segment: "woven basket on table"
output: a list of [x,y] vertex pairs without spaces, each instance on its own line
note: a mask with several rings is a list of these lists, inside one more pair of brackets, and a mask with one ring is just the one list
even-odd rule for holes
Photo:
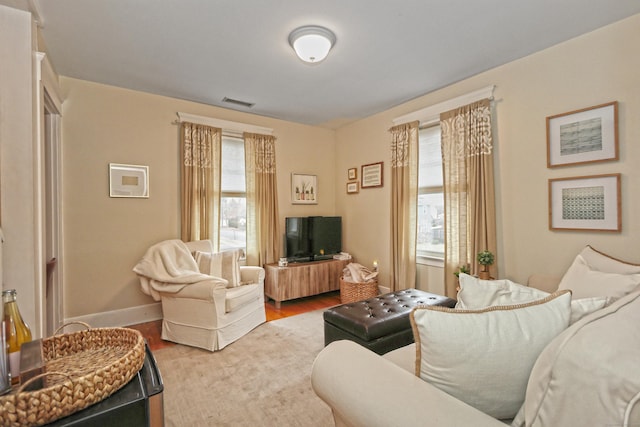
[[145,355],[145,346],[143,337],[138,331],[126,328],[95,328],[67,334],[57,335],[42,340],[43,353],[46,369],[46,373],[31,379],[44,378],[45,386],[41,389],[30,391],[22,391],[30,380],[7,395],[0,397],[0,422],[2,426],[39,426],[69,415],[104,399],[128,383],[143,366]]
[[345,281],[341,275],[340,280],[340,296],[342,304],[363,300],[377,296],[379,292],[377,278],[366,282],[355,282]]

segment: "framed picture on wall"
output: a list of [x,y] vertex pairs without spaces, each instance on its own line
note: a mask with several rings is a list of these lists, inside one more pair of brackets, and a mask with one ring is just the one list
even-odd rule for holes
[[346,186],[346,190],[348,194],[354,194],[359,192],[359,185],[357,181],[353,182],[348,182]]
[[581,230],[621,232],[621,188],[620,184],[621,174],[608,174],[606,175],[598,175],[553,179],[549,179],[549,229],[554,230]]
[[310,175],[293,173],[291,180],[291,192],[292,204],[317,204],[318,193],[317,182],[317,175]]
[[361,166],[361,186],[363,189],[366,188],[383,187],[383,162],[378,162],[376,163],[369,164]]
[[348,180],[352,181],[357,179],[357,168],[352,168],[348,169]]
[[548,117],[546,118],[547,130],[547,164],[549,168],[561,166],[615,160],[619,159],[618,144],[618,124],[617,101],[609,103]]

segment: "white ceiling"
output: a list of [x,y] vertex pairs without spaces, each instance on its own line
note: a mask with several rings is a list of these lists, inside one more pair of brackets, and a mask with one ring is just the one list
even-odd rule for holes
[[[44,39],[55,69],[61,75],[244,111],[290,121],[333,128],[387,109],[421,95],[640,12],[640,0],[630,0],[234,0],[0,0],[0,4],[30,9],[39,15]],[[296,57],[287,40],[290,31],[305,24],[326,26],[336,33],[337,43],[324,62],[313,65],[305,64]],[[224,96],[256,104],[252,109],[223,103]]]

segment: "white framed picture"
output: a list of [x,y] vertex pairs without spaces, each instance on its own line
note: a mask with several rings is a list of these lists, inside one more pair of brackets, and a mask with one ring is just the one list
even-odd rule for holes
[[311,175],[293,173],[291,179],[291,192],[292,204],[317,204],[318,200],[317,175]]
[[115,198],[149,198],[149,179],[148,174],[149,170],[149,166],[109,163],[109,196]]
[[618,139],[618,125],[617,102],[608,103],[547,117],[547,167],[552,168],[562,166],[617,160],[619,156]]
[[367,164],[361,166],[361,188],[368,188],[383,187],[383,162],[376,162],[378,163]]
[[549,179],[549,229],[554,230],[565,230],[606,231],[617,232],[621,231],[621,199],[620,174],[609,174],[605,175],[598,175],[553,179]]
[[352,182],[348,182],[346,185],[346,190],[347,194],[354,194],[359,192],[359,183],[356,181]]

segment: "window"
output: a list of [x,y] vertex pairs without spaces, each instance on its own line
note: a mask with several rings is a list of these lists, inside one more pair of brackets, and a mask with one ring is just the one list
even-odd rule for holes
[[444,259],[444,211],[443,178],[440,126],[438,124],[419,129],[419,157],[417,219],[417,257]]
[[221,184],[221,207],[220,251],[239,248],[246,249],[246,197],[244,140],[236,137],[222,136]]

